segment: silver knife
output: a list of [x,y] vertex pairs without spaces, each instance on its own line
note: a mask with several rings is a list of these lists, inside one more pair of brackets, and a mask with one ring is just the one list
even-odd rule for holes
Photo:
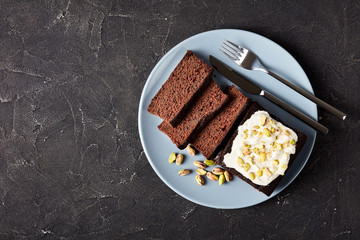
[[306,115],[273,95],[241,76],[221,61],[214,56],[210,55],[210,62],[217,71],[228,79],[235,84],[245,91],[251,94],[263,96],[292,114],[300,119],[315,129],[324,134],[327,134],[329,130],[324,126]]

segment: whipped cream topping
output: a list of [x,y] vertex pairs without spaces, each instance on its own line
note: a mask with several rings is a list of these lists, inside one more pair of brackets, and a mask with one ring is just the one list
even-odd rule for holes
[[224,155],[224,164],[228,167],[233,168],[249,179],[255,184],[264,186],[270,183],[280,175],[284,175],[289,163],[290,155],[296,153],[296,144],[298,137],[296,133],[291,129],[285,126],[281,123],[271,118],[268,112],[264,111],[257,111],[243,124],[238,127],[238,134],[235,138],[232,145],[231,152]]

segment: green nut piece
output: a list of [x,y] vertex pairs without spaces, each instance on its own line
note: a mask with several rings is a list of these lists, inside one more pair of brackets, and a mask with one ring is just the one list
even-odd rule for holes
[[223,185],[225,181],[225,177],[223,174],[219,176],[219,181],[218,179],[219,185]]
[[207,178],[213,181],[218,181],[219,179],[219,177],[211,172],[207,172],[206,174]]
[[176,164],[178,165],[182,164],[184,157],[182,154],[178,154],[176,157]]
[[225,171],[224,174],[225,179],[228,183],[229,182],[233,179],[232,178],[231,174],[227,171]]
[[202,176],[201,175],[197,175],[196,178],[196,180],[199,186],[200,184],[200,186],[204,185],[204,180]]
[[169,161],[170,165],[171,164],[176,160],[176,155],[174,152],[172,153],[171,154],[168,161]]
[[179,176],[183,176],[188,175],[191,171],[188,169],[183,169],[179,171],[178,174]]
[[196,172],[200,175],[204,175],[208,172],[206,170],[202,169],[197,169]]
[[214,166],[215,165],[215,161],[206,159],[204,162],[207,166]]

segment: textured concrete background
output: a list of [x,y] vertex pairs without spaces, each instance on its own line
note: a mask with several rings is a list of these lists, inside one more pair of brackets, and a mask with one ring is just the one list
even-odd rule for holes
[[[19,1],[1,0],[0,5],[0,239],[276,239],[360,239],[360,137],[360,77],[360,1],[354,1],[220,1],[122,1],[70,0]],[[257,206],[236,210],[217,210],[199,206],[180,197],[171,190],[158,178],[145,157],[138,135],[137,112],[141,91],[151,70],[164,54],[179,42],[197,33],[219,28],[234,28],[252,31],[268,37],[283,46],[300,62],[310,79],[317,96],[349,114],[346,121],[342,122],[324,111],[319,110],[320,122],[332,129],[327,136],[319,135],[313,152],[306,167],[294,182],[278,196]]]

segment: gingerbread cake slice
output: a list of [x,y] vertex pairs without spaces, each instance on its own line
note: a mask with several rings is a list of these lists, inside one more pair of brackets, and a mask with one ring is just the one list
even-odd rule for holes
[[200,59],[191,51],[189,50],[182,59],[173,71],[167,80],[153,98],[147,110],[151,113],[161,118],[175,127],[181,120],[183,116],[195,98],[199,93],[209,82],[213,69]]
[[200,152],[208,159],[214,158],[227,138],[228,135],[233,129],[234,124],[238,122],[239,118],[242,114],[247,108],[249,104],[250,100],[239,91],[235,86],[231,86],[226,88],[224,92],[229,95],[230,99],[226,105],[220,110],[196,136],[190,143]]
[[226,102],[228,100],[228,96],[224,94],[218,85],[211,79],[210,84],[203,89],[199,95],[194,101],[190,109],[187,111],[182,120],[176,127],[171,126],[168,122],[164,121],[158,126],[159,130],[166,134],[179,149],[184,149],[193,137],[196,136],[196,132],[202,129],[206,124],[214,115]]
[[290,167],[306,142],[307,136],[303,133],[295,129],[292,129],[286,126],[277,118],[271,115],[261,106],[255,102],[251,106],[235,132],[216,160],[217,163],[233,174],[245,181],[259,191],[270,196],[279,183],[286,170]]

